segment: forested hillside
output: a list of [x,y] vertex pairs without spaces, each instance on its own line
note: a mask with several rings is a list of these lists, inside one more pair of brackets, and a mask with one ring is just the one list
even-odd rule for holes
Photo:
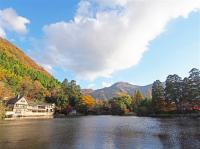
[[45,98],[45,97],[50,95],[52,90],[61,86],[61,82],[60,84],[59,81],[54,78],[46,71],[27,56],[18,48],[16,47],[8,41],[4,39],[0,38],[0,91],[0,98],[12,96],[18,94],[23,94],[29,98],[30,99],[40,99]]
[[47,76],[51,76],[47,71],[42,68],[44,67],[42,67],[37,64],[31,59],[22,51],[14,45],[8,41],[0,37],[0,51],[1,53],[5,53],[8,56],[14,59],[15,60],[20,61],[20,63],[37,70],[47,75]]

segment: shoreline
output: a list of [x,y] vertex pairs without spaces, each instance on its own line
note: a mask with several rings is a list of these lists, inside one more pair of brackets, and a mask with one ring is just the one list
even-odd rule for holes
[[172,117],[170,118],[179,117],[187,117],[191,118],[189,117],[194,118],[199,118],[200,117],[200,113],[189,113],[185,114],[151,114],[146,117],[150,117],[165,118],[169,118]]
[[113,116],[130,117],[143,117],[160,118],[182,118],[180,117],[185,118],[183,117],[192,118],[198,118],[200,117],[200,113],[190,113],[186,114],[157,114],[141,115],[134,115],[136,114],[132,115],[128,114],[122,115],[79,115],[81,114],[77,115],[64,115],[64,114],[48,116],[40,116],[36,117],[38,116],[28,117],[17,117],[7,118],[1,119],[6,121],[15,120],[24,120],[31,119],[29,120],[33,119],[31,120],[35,119],[33,120],[42,119],[48,119],[65,118],[72,118],[86,116]]
[[33,119],[54,119],[54,116],[52,115],[50,116],[39,116],[25,117],[18,117],[4,118],[3,120],[7,121],[14,120],[20,120]]

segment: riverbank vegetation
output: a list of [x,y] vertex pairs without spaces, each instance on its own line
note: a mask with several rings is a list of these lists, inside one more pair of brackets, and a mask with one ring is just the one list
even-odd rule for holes
[[[95,114],[99,115],[101,114],[124,115],[135,115],[146,116],[150,115],[169,114],[179,114],[194,113],[198,113],[200,106],[200,71],[194,67],[189,73],[189,77],[182,78],[176,74],[172,75],[169,75],[164,83],[158,80],[155,81],[152,86],[152,96],[144,97],[140,91],[137,91],[131,96],[125,93],[119,93],[118,96],[112,98],[107,101],[98,99],[99,100],[95,100],[92,96],[79,96],[79,100],[74,104],[69,106],[72,107],[82,114]],[[67,110],[68,112],[71,110]]]
[[155,81],[152,88],[152,100],[154,104],[156,114],[157,113],[165,113],[169,112],[174,113],[186,113],[191,112],[198,111],[200,107],[200,72],[198,69],[194,68],[189,72],[189,77],[186,77],[183,79],[179,76],[175,74],[173,75],[169,75],[166,80],[165,83],[165,87],[164,87],[159,80]]

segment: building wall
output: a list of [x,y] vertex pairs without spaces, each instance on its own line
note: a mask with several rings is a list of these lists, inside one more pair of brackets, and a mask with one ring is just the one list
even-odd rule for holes
[[28,103],[25,98],[23,98],[19,100],[13,105],[9,105],[10,108],[12,108],[12,111],[7,111],[6,114],[7,117],[23,117],[40,116],[50,116],[54,114],[55,105],[53,104],[49,105],[51,104],[45,105],[36,105],[34,106],[28,105]]

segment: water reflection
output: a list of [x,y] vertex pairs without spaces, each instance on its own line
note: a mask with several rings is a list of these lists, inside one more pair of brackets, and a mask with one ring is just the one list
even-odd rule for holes
[[200,132],[199,119],[179,118],[168,119],[129,117],[107,116],[90,116],[86,117],[45,120],[33,120],[11,121],[0,121],[0,149],[32,149],[36,148],[41,149],[117,149],[152,148],[194,148],[192,149],[199,148],[200,144]]
[[199,148],[200,146],[200,123],[199,119],[185,118],[175,118],[173,119],[163,119],[159,120],[163,123],[160,124],[161,131],[159,135],[158,136],[163,145],[163,148],[175,148],[179,149],[179,148],[183,149],[194,148],[192,149]]

